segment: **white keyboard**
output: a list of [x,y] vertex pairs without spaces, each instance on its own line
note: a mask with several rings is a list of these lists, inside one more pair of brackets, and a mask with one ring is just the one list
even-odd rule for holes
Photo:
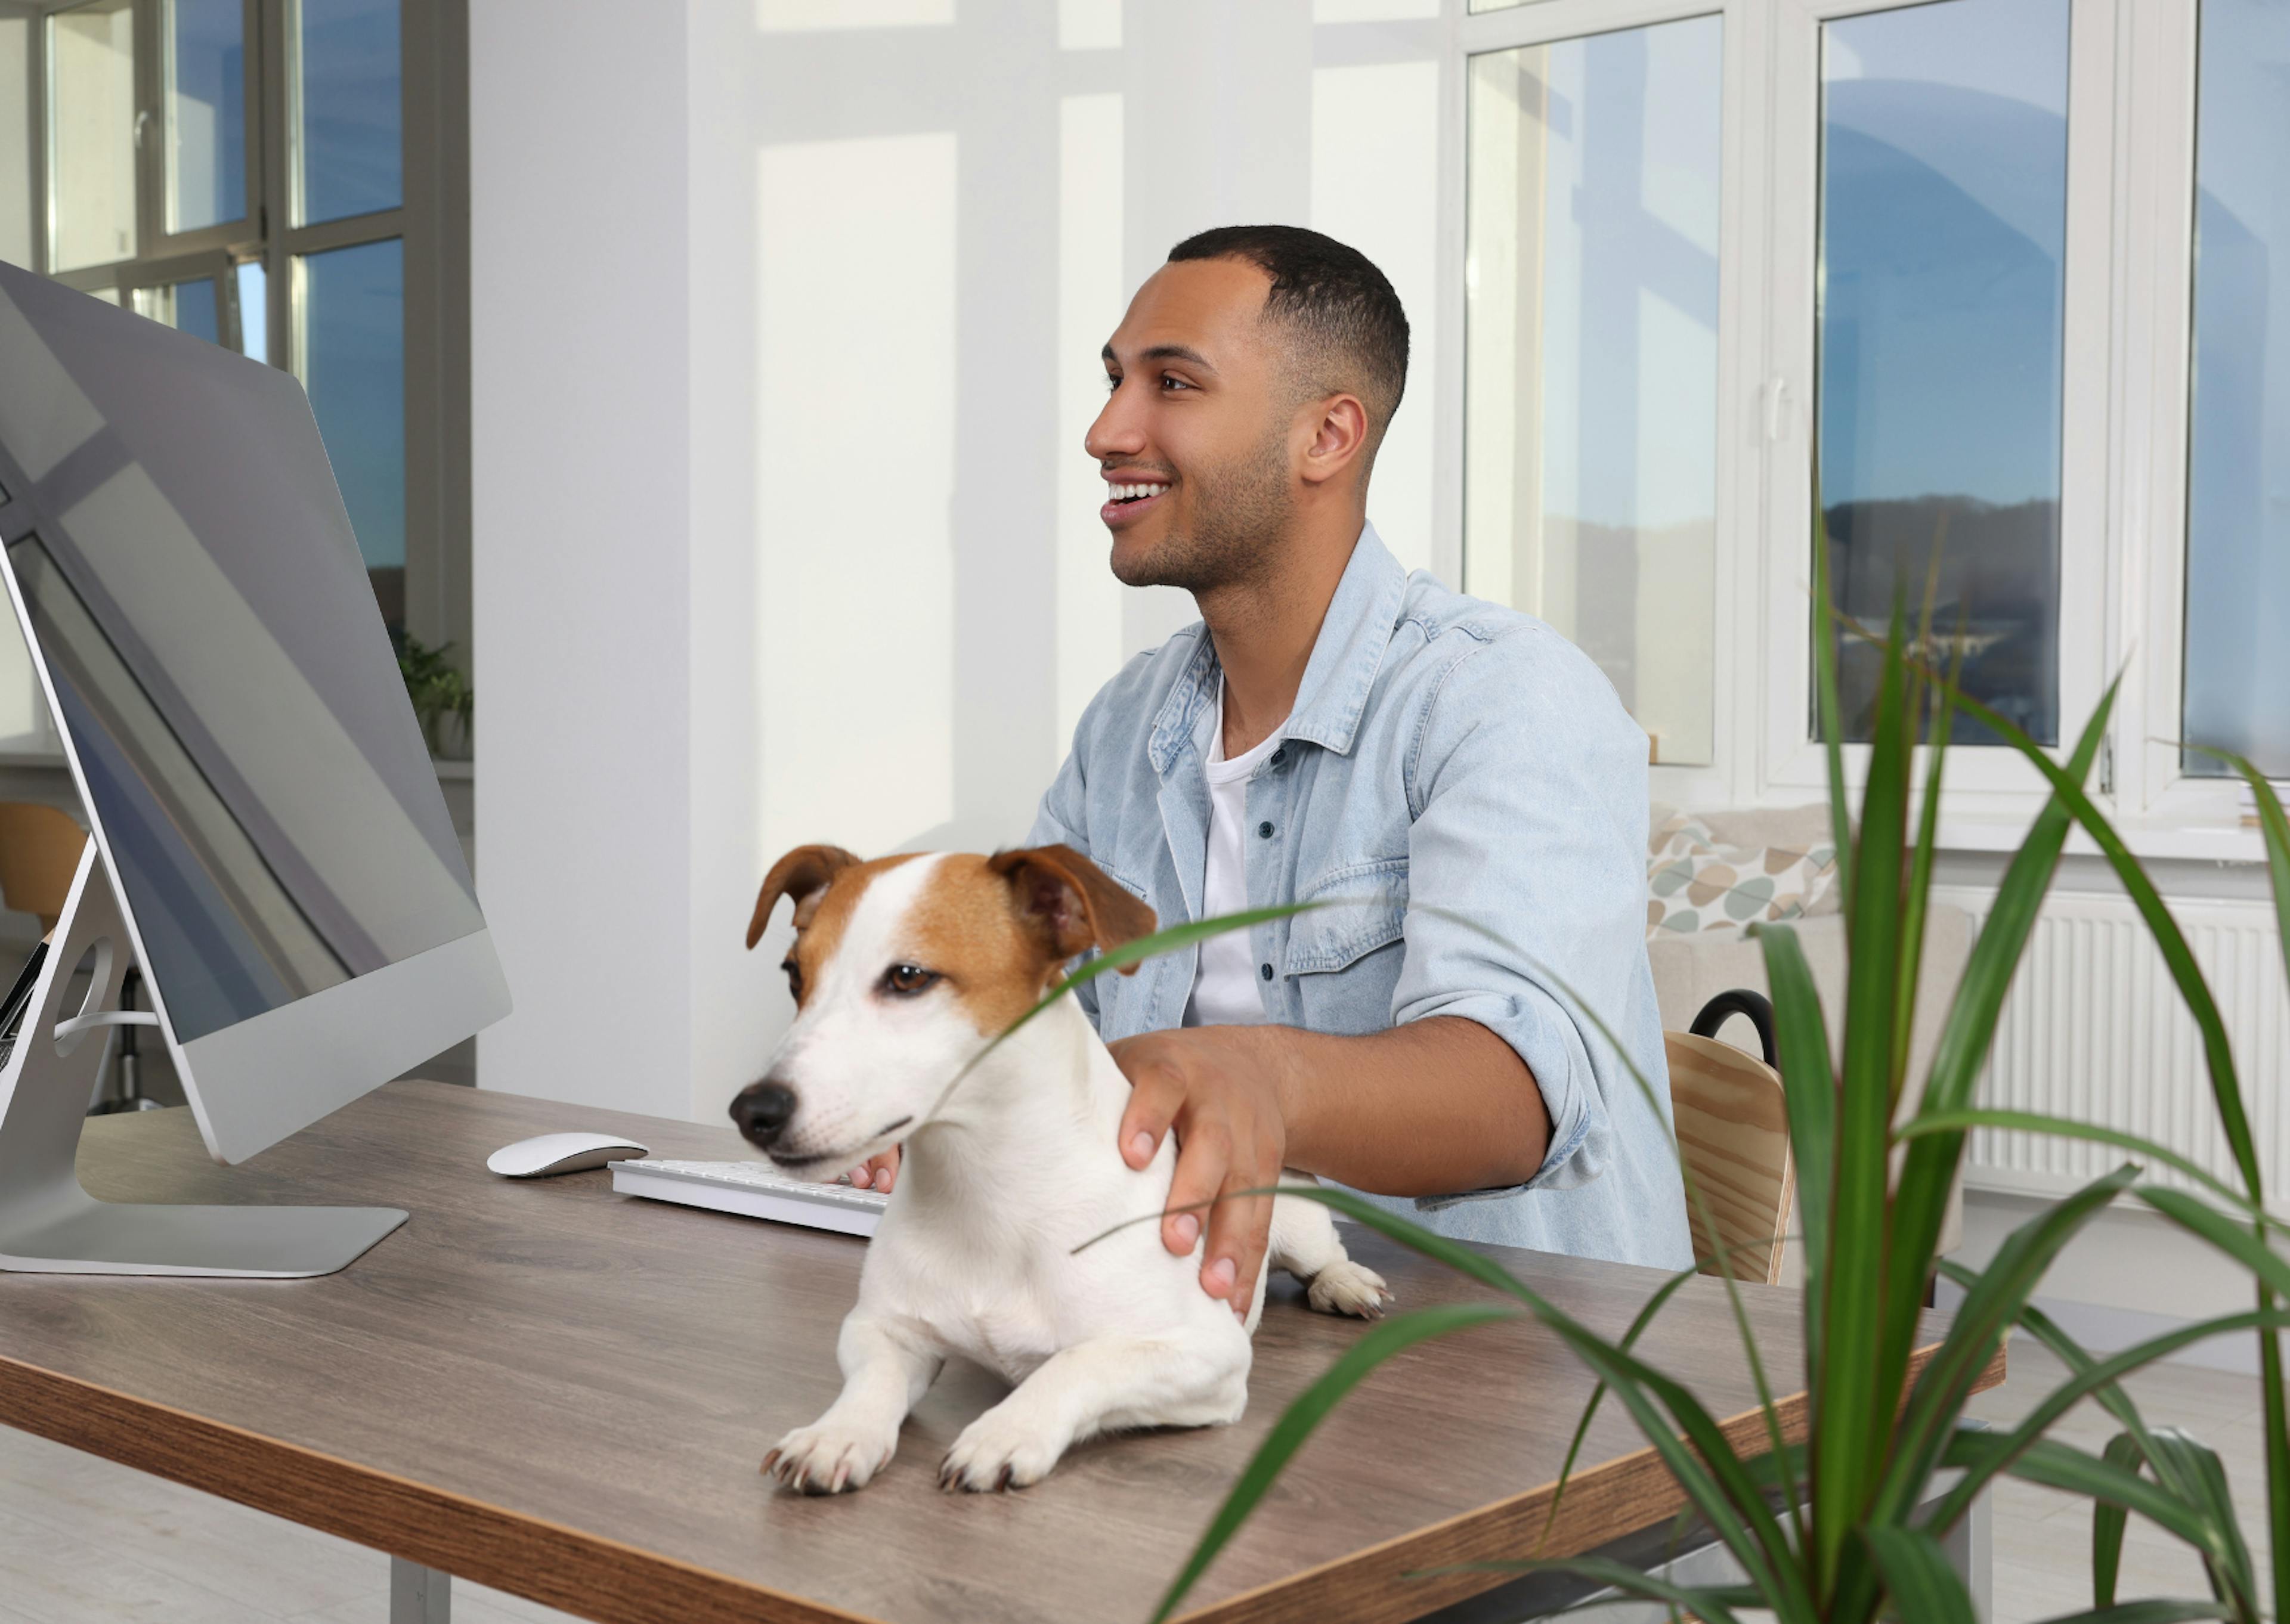
[[708,1162],[646,1157],[610,1163],[614,1192],[870,1237],[890,1197],[886,1193],[789,1179],[763,1162]]

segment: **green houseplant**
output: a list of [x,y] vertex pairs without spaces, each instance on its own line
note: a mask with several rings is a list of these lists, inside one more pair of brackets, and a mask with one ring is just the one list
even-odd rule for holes
[[[1839,735],[1834,639],[1817,636],[1817,678],[1851,947],[1842,1050],[1832,1055],[1811,973],[1789,925],[1762,927],[1799,1184],[1808,1425],[1802,1443],[1788,1443],[1729,1268],[1718,1260],[1766,1404],[1767,1451],[1744,1457],[1686,1388],[1632,1354],[1637,1335],[1691,1273],[1673,1276],[1618,1340],[1592,1333],[1487,1258],[1338,1190],[1316,1197],[1509,1300],[1417,1308],[1375,1324],[1281,1416],[1161,1601],[1155,1619],[1168,1618],[1325,1414],[1379,1364],[1415,1343],[1525,1314],[1556,1332],[1601,1378],[1597,1396],[1623,1404],[1677,1478],[1689,1508],[1734,1557],[1746,1579],[1725,1587],[1681,1587],[1611,1562],[1525,1551],[1502,1568],[1566,1570],[1720,1624],[1752,1610],[1791,1624],[1854,1624],[1886,1618],[1972,1624],[1971,1597],[1942,1554],[1942,1538],[2000,1473],[2071,1492],[2093,1501],[2092,1607],[2071,1618],[2107,1624],[2265,1617],[2260,1572],[2241,1536],[2219,1457],[2184,1434],[2150,1425],[2120,1384],[2124,1376],[2199,1339],[2254,1330],[2261,1347],[2273,1594],[2290,1595],[2290,1428],[2286,1422],[2279,1330],[2290,1320],[2290,1259],[2271,1244],[2286,1225],[2268,1212],[2256,1145],[2223,1023],[2185,940],[2142,868],[2083,788],[2114,700],[2112,688],[2063,764],[1917,655],[1932,648],[1929,601],[1914,642],[1897,610],[1887,635],[1851,628],[1880,648],[1882,674],[1857,840],[1849,820]],[[2104,854],[2141,912],[2201,1034],[2216,1111],[2241,1177],[2238,1189],[2166,1147],[2094,1124],[1976,1108],[1972,1096],[2006,991],[2071,828],[2080,826]],[[2007,871],[1947,1017],[1914,1116],[1898,1128],[1950,720],[1958,712],[1977,717],[2041,771],[2052,792]],[[2254,1305],[2100,1359],[2081,1348],[2030,1303],[2049,1263],[2094,1214],[2117,1199],[2135,1200],[2230,1258],[2249,1274]],[[2064,1135],[2113,1146],[2134,1157],[2023,1224],[1979,1272],[1936,1257],[1935,1245],[1968,1131],[1983,1126]],[[1975,1382],[2015,1325],[2039,1339],[2069,1367],[2067,1379],[2007,1433],[1962,1424]],[[2201,1557],[2210,1596],[2119,1604],[2115,1594],[2126,1518],[2134,1513],[2187,1543]],[[2250,763],[2227,756],[2259,794],[2274,900],[2290,968],[2290,822]],[[1299,909],[1291,907],[1179,926],[1091,962],[1059,988],[1210,934]],[[1919,1313],[1936,1274],[1961,1285],[1965,1298],[1938,1352],[1911,1380]],[[2121,1429],[2097,1455],[2046,1436],[2085,1396],[2102,1404]],[[2204,1193],[2142,1181],[2142,1163],[2173,1168]],[[1933,746],[1918,806],[1913,768],[1920,721]],[[1927,1484],[1945,1468],[1962,1477],[1935,1500]]]
[[[1972,1622],[1972,1599],[1942,1553],[1942,1538],[1998,1475],[2064,1489],[2093,1501],[2092,1610],[2071,1616],[2097,1624],[2162,1624],[2163,1620],[2262,1620],[2266,1589],[2239,1530],[2219,1456],[2183,1433],[2149,1425],[2119,1381],[2198,1339],[2254,1330],[2261,1346],[2273,1595],[2290,1595],[2290,1444],[2280,1362],[2290,1260],[2273,1242],[2288,1226],[2268,1212],[2258,1151],[2218,1006],[2159,893],[2084,788],[2115,698],[2111,689],[2064,764],[1916,655],[1933,647],[1929,607],[1913,640],[1897,611],[1887,636],[1849,628],[1881,649],[1882,677],[1856,842],[1841,762],[1834,638],[1816,636],[1816,672],[1849,926],[1844,1048],[1832,1054],[1812,975],[1789,924],[1761,927],[1776,1017],[1805,1247],[1805,1442],[1787,1444],[1752,1341],[1771,1450],[1742,1458],[1689,1390],[1633,1356],[1633,1341],[1688,1275],[1673,1276],[1621,1339],[1592,1334],[1492,1260],[1339,1190],[1314,1196],[1510,1300],[1424,1308],[1380,1322],[1281,1415],[1153,1615],[1168,1618],[1333,1405],[1396,1351],[1499,1317],[1539,1318],[1602,1378],[1598,1396],[1625,1405],[1746,1580],[1723,1588],[1684,1588],[1606,1561],[1522,1552],[1506,1567],[1571,1571],[1720,1624],[1755,1610],[1790,1624],[1899,1618]],[[2093,1124],[1977,1108],[1973,1094],[2009,985],[2072,827],[2082,827],[2124,882],[2201,1033],[2214,1105],[2239,1173],[2239,1189],[2164,1146]],[[1971,714],[2032,762],[2053,791],[2009,867],[1953,1002],[1914,1119],[1893,1127],[1905,1076],[1950,723]],[[2046,1268],[2097,1211],[2134,1199],[2236,1261],[2251,1277],[2251,1307],[2096,1359],[2029,1303]],[[2000,1127],[2095,1140],[2135,1156],[2019,1227],[1984,1270],[1966,1269],[1934,1255],[1945,1202],[1974,1127]],[[1975,1381],[2015,1326],[2037,1336],[2068,1365],[2068,1379],[2007,1433],[1962,1425]],[[2211,1595],[2120,1604],[2115,1594],[2126,1520],[2134,1513],[2189,1544],[2202,1560]],[[2257,791],[2286,970],[2290,968],[2290,823],[2252,763],[2222,755]],[[1910,1380],[1919,1312],[1935,1273],[1964,1288],[1963,1304],[1936,1355]],[[2099,1455],[2046,1436],[2084,1396],[2098,1400],[2121,1429]],[[1917,798],[1914,760],[1920,719],[1929,719],[1932,762]],[[2143,1164],[2174,1169],[2204,1194],[2143,1181]],[[1935,1501],[1927,1484],[1944,1468],[1964,1471]],[[1180,929],[1188,940],[1223,920]]]
[[400,671],[412,706],[432,755],[442,759],[466,759],[469,755],[475,696],[468,678],[448,660],[452,644],[429,645],[405,633],[394,633]]

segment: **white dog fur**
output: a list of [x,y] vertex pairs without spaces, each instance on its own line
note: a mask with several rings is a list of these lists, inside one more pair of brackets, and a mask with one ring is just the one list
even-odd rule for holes
[[1061,846],[986,858],[940,853],[863,863],[834,847],[803,847],[781,859],[759,897],[750,947],[781,893],[797,900],[798,1014],[764,1076],[734,1103],[733,1115],[782,1169],[802,1177],[829,1177],[903,1142],[900,1178],[863,1263],[859,1298],[837,1339],[845,1388],[824,1416],[781,1437],[764,1466],[783,1485],[814,1493],[861,1489],[894,1457],[903,1420],[953,1353],[999,1372],[1015,1389],[962,1432],[940,1469],[941,1487],[988,1491],[1037,1483],[1073,1444],[1111,1429],[1229,1424],[1244,1412],[1253,1332],[1274,1266],[1307,1279],[1313,1308],[1373,1317],[1387,1294],[1379,1276],[1348,1259],[1326,1207],[1276,1197],[1269,1255],[1245,1324],[1199,1286],[1200,1248],[1183,1259],[1165,1249],[1157,1222],[1133,1223],[1077,1254],[1078,1244],[1164,1208],[1176,1152],[1167,1135],[1147,1169],[1131,1170],[1116,1148],[1130,1085],[1070,994],[1037,1016],[945,1092],[992,1036],[1039,999],[1073,953],[1146,933],[1153,916],[1077,854]]

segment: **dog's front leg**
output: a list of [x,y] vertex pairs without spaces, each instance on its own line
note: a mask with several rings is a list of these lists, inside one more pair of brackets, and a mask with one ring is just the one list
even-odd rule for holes
[[867,1316],[863,1308],[855,1310],[843,1322],[837,1350],[845,1385],[835,1403],[816,1423],[789,1432],[765,1457],[763,1469],[787,1486],[814,1494],[861,1489],[893,1457],[901,1422],[942,1368],[943,1353],[912,1327]]
[[976,1491],[1026,1487],[1045,1476],[1069,1445],[1102,1431],[1128,1428],[1228,1424],[1245,1409],[1251,1348],[1237,1322],[1227,1321],[1213,1337],[1160,1340],[1111,1336],[1082,1342],[1054,1354],[1000,1404],[981,1416],[960,1435],[940,1470],[941,1487]]

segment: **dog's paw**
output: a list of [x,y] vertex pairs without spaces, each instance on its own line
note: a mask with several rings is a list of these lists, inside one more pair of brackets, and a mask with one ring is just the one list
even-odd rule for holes
[[766,1455],[761,1469],[782,1485],[804,1493],[829,1494],[861,1489],[892,1460],[897,1439],[825,1420],[789,1432]]
[[1312,1308],[1324,1313],[1342,1314],[1369,1319],[1381,1318],[1390,1295],[1384,1281],[1376,1273],[1348,1259],[1330,1265],[1311,1278],[1307,1288],[1308,1301]]
[[1029,1487],[1048,1474],[1062,1452],[1062,1446],[1024,1422],[1002,1414],[998,1409],[981,1416],[961,1433],[941,1466],[939,1479],[941,1489],[985,1492]]

